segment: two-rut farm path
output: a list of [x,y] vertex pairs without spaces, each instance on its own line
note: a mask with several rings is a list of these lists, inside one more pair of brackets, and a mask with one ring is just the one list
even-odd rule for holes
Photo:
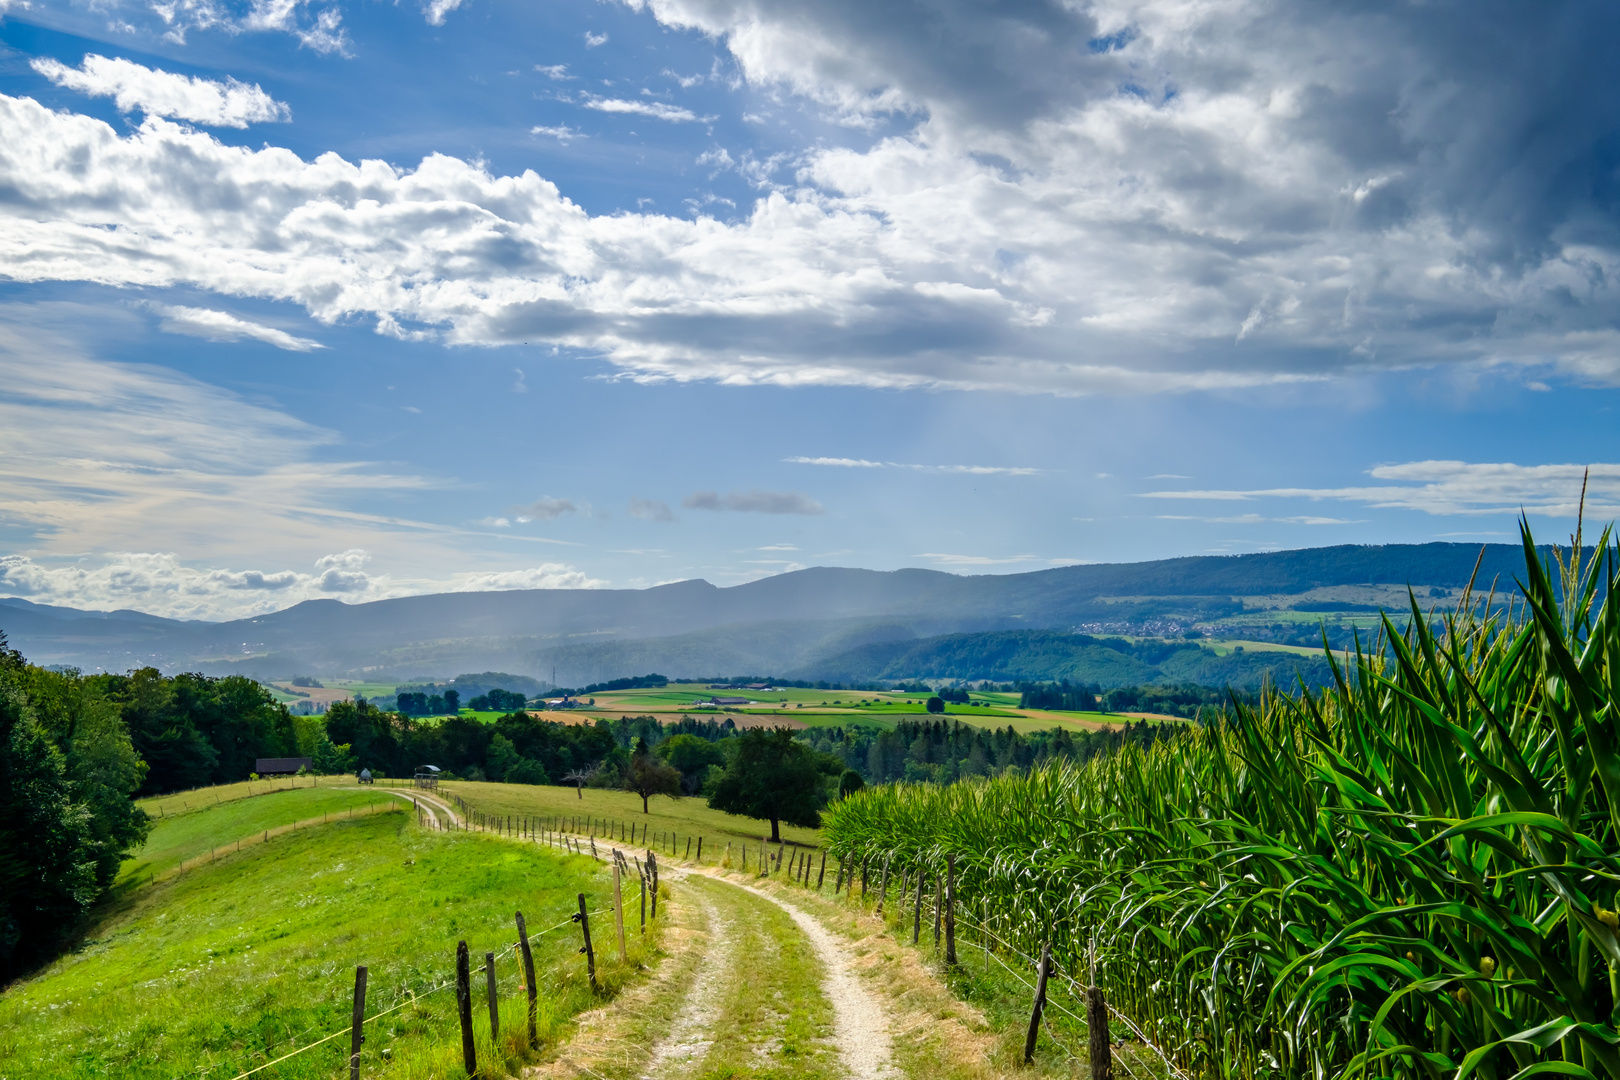
[[537,1077],[601,1077],[610,1080],[699,1080],[766,1075],[786,1080],[900,1080],[903,1074],[892,1065],[888,1013],[850,971],[853,962],[844,943],[801,909],[767,893],[722,878],[672,868],[665,874],[679,885],[665,938],[667,955],[654,979],[582,1019],[578,1033],[553,1061],[529,1073]]
[[[1000,1075],[988,1067],[983,1017],[954,999],[937,979],[890,939],[825,897],[739,874],[662,862],[662,878],[672,886],[665,910],[664,956],[647,979],[578,1019],[574,1035],[523,1075],[531,1078],[617,1080],[721,1080],[750,1077],[791,1080],[939,1080]],[[444,799],[412,791],[429,828],[461,827],[461,821]]]

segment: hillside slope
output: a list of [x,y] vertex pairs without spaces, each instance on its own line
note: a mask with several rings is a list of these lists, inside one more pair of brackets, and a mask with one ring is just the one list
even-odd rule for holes
[[[1063,567],[1021,574],[965,576],[912,568],[888,572],[819,566],[725,589],[697,579],[640,590],[526,590],[425,595],[349,605],[328,599],[308,601],[266,616],[215,624],[165,620],[135,612],[85,612],[0,598],[0,629],[37,662],[120,671],[149,664],[166,670],[241,671],[266,677],[384,671],[400,679],[490,668],[549,678],[553,664],[564,684],[652,669],[694,674],[736,669],[797,667],[826,652],[830,637],[867,632],[892,641],[957,632],[1076,626],[1089,621],[1210,620],[1241,611],[1245,598],[1295,595],[1338,586],[1389,584],[1455,589],[1465,584],[1479,559],[1481,581],[1508,588],[1523,555],[1512,545],[1437,544],[1346,546],[1235,556],[1203,556],[1146,562]],[[641,642],[664,639],[655,646],[597,648],[605,643]]]

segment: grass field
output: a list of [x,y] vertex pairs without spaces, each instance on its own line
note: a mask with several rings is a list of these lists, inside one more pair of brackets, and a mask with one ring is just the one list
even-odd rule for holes
[[[646,827],[654,834],[675,834],[683,852],[686,838],[704,836],[704,862],[711,865],[723,855],[727,841],[756,843],[769,832],[769,823],[709,809],[703,797],[672,798],[660,795],[649,800],[649,813],[643,815],[641,799],[629,792],[584,788],[581,799],[573,788],[537,785],[449,781],[439,784],[442,792],[458,795],[470,806],[486,814],[537,817],[548,815],[580,816]],[[820,831],[782,824],[780,833],[788,843],[817,847],[821,842]]]
[[[400,800],[380,792],[344,790],[331,786],[282,789],[248,798],[238,797],[159,819],[142,849],[122,865],[120,880],[163,874],[188,860],[243,838],[328,814],[336,816],[357,807]],[[230,785],[236,789],[247,785]]]
[[[337,821],[223,858],[115,903],[79,950],[0,996],[0,1079],[98,1077],[225,1080],[339,1030],[345,1034],[264,1072],[278,1080],[337,1076],[345,1063],[355,964],[369,966],[368,1017],[393,1009],[367,1025],[363,1076],[415,1078],[462,1075],[454,993],[440,988],[453,976],[456,941],[466,940],[473,954],[475,1013],[482,1076],[503,1075],[520,1064],[525,1008],[517,959],[505,950],[515,941],[513,910],[526,914],[535,952],[542,1041],[549,1046],[565,1033],[573,1016],[616,992],[654,949],[633,931],[629,964],[619,963],[604,918],[597,933],[598,973],[605,989],[594,995],[586,982],[577,928],[566,922],[582,891],[595,910],[608,904],[606,870],[592,861],[470,833],[420,831],[403,812]],[[486,951],[496,952],[501,1024],[499,1045],[490,1039],[481,962]],[[191,817],[159,825],[153,842],[170,846]],[[271,799],[255,799],[244,805],[272,808]]]

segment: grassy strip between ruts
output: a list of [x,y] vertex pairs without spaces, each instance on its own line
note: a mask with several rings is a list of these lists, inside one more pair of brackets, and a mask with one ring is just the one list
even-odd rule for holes
[[[945,1080],[980,1080],[1002,1076],[1089,1077],[1083,1008],[1068,982],[1056,974],[1049,983],[1049,997],[1032,1067],[1021,1064],[1036,976],[1027,959],[991,942],[990,951],[965,910],[957,923],[958,966],[946,968],[942,947],[935,945],[933,881],[924,882],[920,921],[917,916],[915,883],[902,895],[898,874],[891,879],[885,912],[877,912],[879,881],[871,878],[866,898],[861,900],[859,884],[835,898],[836,862],[830,859],[823,888],[816,891],[814,868],[807,888],[794,882],[789,874],[726,876],[771,893],[817,917],[824,925],[849,939],[863,983],[888,1007],[893,1025],[895,1063],[903,1074]],[[1123,1080],[1146,1080],[1170,1076],[1162,1061],[1121,1029],[1111,1036],[1128,1040],[1114,1049],[1114,1073]],[[911,946],[914,925],[919,931],[919,945]]]
[[293,827],[322,822],[325,817],[342,815],[383,804],[410,808],[396,797],[369,790],[345,790],[334,787],[304,788],[278,790],[253,799],[239,797],[218,803],[205,802],[202,809],[156,820],[144,846],[121,866],[120,882],[160,877],[196,859],[210,857],[214,851],[263,840],[267,833],[277,835]]
[[[346,1033],[261,1073],[278,1079],[331,1077],[346,1061],[355,965],[369,966],[368,1018],[392,1010],[367,1025],[362,1061],[366,1077],[420,1078],[462,1074],[453,982],[456,941],[466,940],[473,954],[475,1027],[482,1077],[502,1076],[537,1056],[524,1048],[526,1006],[515,943],[514,909],[527,916],[536,959],[542,1050],[567,1035],[574,1015],[614,995],[656,953],[657,924],[644,939],[631,928],[628,963],[619,961],[607,912],[593,920],[601,991],[593,992],[586,981],[578,928],[568,921],[582,891],[594,911],[609,906],[610,880],[599,863],[475,834],[419,830],[409,814],[375,814],[294,833],[283,842],[247,849],[137,895],[103,923],[78,951],[0,995],[0,1080],[28,1077],[228,1080],[337,1031]],[[501,1025],[499,1041],[491,1040],[482,973],[483,953],[496,952]]]

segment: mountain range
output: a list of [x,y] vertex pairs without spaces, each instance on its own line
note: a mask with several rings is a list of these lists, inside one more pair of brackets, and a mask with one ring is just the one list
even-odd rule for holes
[[[921,569],[887,571],[826,567],[799,570],[724,589],[695,579],[641,590],[528,590],[434,594],[349,604],[329,599],[307,601],[271,614],[218,623],[170,620],[135,611],[88,611],[32,603],[24,598],[0,599],[0,630],[33,662],[120,671],[143,666],[217,674],[239,672],[273,680],[299,674],[405,680],[443,678],[460,671],[501,670],[569,686],[655,670],[675,677],[752,673],[805,677],[923,678],[928,671],[905,671],[907,650],[933,638],[1012,631],[1166,634],[1272,612],[1403,608],[1406,586],[1425,597],[1447,595],[1468,583],[1478,563],[1480,588],[1510,589],[1524,562],[1519,546],[1434,543],[1419,545],[1351,545],[1232,556],[1197,556],[1145,562],[1067,566],[1025,573],[968,576]],[[1020,678],[1026,675],[986,659],[1000,674],[968,677]]]

